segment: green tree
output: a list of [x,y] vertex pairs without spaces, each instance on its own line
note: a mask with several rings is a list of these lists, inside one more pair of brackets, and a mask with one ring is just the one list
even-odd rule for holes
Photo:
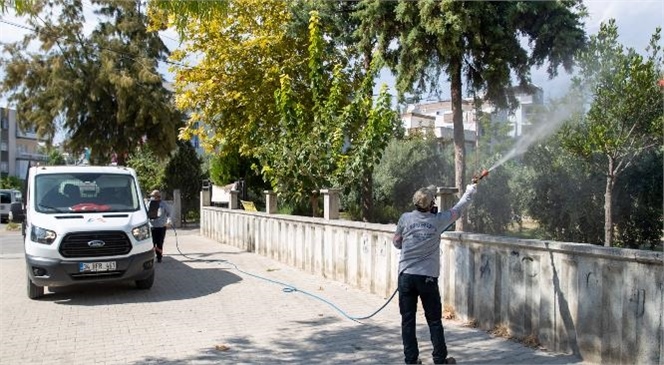
[[648,56],[644,57],[631,48],[625,49],[618,41],[618,30],[614,19],[600,26],[598,34],[591,37],[589,48],[579,54],[580,74],[575,78],[574,91],[589,103],[588,111],[565,126],[565,147],[574,154],[597,166],[603,166],[605,179],[604,206],[604,246],[612,247],[614,236],[613,194],[617,179],[626,169],[632,165],[637,157],[648,150],[661,147],[661,132],[664,125],[664,100],[657,84],[661,74],[662,61],[660,40],[661,28],[657,28],[651,39]]
[[524,163],[531,169],[532,173],[526,183],[533,197],[527,203],[528,214],[537,221],[543,234],[541,238],[562,241],[601,244],[603,236],[603,227],[601,213],[602,190],[601,185],[601,171],[590,165],[585,161],[567,152],[561,145],[561,135],[565,132],[561,131],[554,136],[533,146],[524,157]]
[[48,151],[48,159],[47,164],[50,165],[66,165],[66,160],[62,153],[60,153],[60,151],[56,149],[50,149],[50,151]]
[[[586,12],[580,0],[549,2],[515,1],[503,2],[459,1],[448,0],[394,1],[364,0],[358,14],[362,18],[361,33],[366,40],[378,39],[378,48],[396,77],[400,101],[410,92],[416,97],[423,91],[439,89],[441,73],[445,73],[450,83],[454,130],[456,186],[462,191],[465,187],[465,171],[466,165],[462,111],[463,76],[465,76],[467,90],[488,100],[499,107],[515,106],[516,100],[510,87],[513,76],[522,87],[530,87],[530,70],[532,66],[542,66],[548,59],[549,76],[555,76],[561,64],[569,71],[572,65],[574,51],[584,44],[585,37],[581,20]],[[463,230],[463,219],[456,227]],[[525,44],[531,45],[530,50],[524,48]],[[522,42],[524,36],[528,42]]]
[[[360,2],[346,1],[322,1],[294,1],[291,7],[294,14],[291,27],[295,29],[301,29],[308,26],[308,14],[313,10],[319,14],[321,27],[326,37],[327,52],[337,52],[341,51],[344,59],[348,60],[349,78],[346,82],[350,84],[350,89],[364,93],[364,97],[356,96],[356,106],[360,104],[369,105],[368,101],[374,97],[373,88],[377,73],[375,67],[383,64],[374,58],[375,39],[369,39],[362,36],[360,27],[361,21],[357,11],[360,7]],[[362,155],[354,154],[361,157],[362,161],[356,159],[355,170],[357,177],[353,177],[354,183],[360,187],[361,213],[362,220],[371,220],[373,212],[373,165],[370,161],[375,161],[375,155]],[[381,136],[380,130],[364,122],[369,118],[366,108],[358,107],[352,109],[356,114],[351,118],[356,122],[348,130],[369,137],[378,143],[373,150],[380,154],[390,136]],[[389,108],[392,101],[383,99],[379,103],[387,101]],[[387,91],[382,92],[387,98]],[[348,139],[356,139],[349,135]],[[360,99],[366,100],[361,103]]]
[[164,186],[167,191],[180,190],[182,207],[182,216],[186,217],[189,212],[198,209],[200,193],[202,184],[201,160],[190,142],[186,141],[179,141],[177,149],[166,166],[164,177]]
[[[413,210],[412,197],[414,192],[421,187],[430,185],[441,186],[453,186],[454,177],[452,173],[453,161],[445,156],[451,156],[450,151],[440,147],[432,135],[419,135],[415,134],[402,139],[394,138],[389,142],[373,175],[375,183],[374,196],[376,206],[382,208],[377,213],[377,221],[384,223],[395,223],[403,212]],[[357,202],[346,200],[346,204],[352,212],[352,204]]]
[[271,188],[269,184],[264,181],[262,176],[253,166],[261,165],[257,158],[242,156],[236,150],[225,155],[215,155],[210,158],[209,177],[213,184],[218,185],[226,185],[235,182],[239,180],[243,180],[247,191],[247,199],[251,200],[260,205],[264,204],[264,191]]
[[502,234],[506,232],[510,222],[512,222],[513,212],[512,203],[512,188],[509,182],[512,176],[509,169],[503,168],[492,171],[488,178],[481,181],[478,188],[472,204],[468,209],[469,228],[474,232],[489,234]]
[[19,178],[15,176],[6,176],[8,177],[4,177],[0,178],[0,188],[3,189],[15,189],[23,191],[23,181]]
[[165,178],[165,170],[166,160],[158,157],[148,148],[144,147],[137,149],[130,155],[126,162],[127,166],[132,168],[136,171],[140,186],[143,194],[147,196],[152,190],[156,189],[163,190],[165,186],[164,180]]
[[[11,55],[0,62],[6,73],[0,85],[0,90],[9,94],[8,100],[16,104],[18,117],[24,127],[34,127],[40,137],[52,138],[56,130],[56,120],[61,117],[63,130],[68,134],[68,145],[72,153],[80,153],[86,146],[92,149],[91,162],[108,161],[114,151],[121,159],[138,145],[147,144],[157,155],[166,156],[174,148],[179,118],[171,103],[171,95],[164,87],[164,81],[157,71],[158,61],[164,60],[168,52],[157,33],[146,32],[146,18],[139,3],[116,0],[95,0],[96,12],[102,19],[90,35],[83,36],[84,17],[82,1],[36,0],[31,3],[26,23],[32,30],[22,41],[5,45],[5,55]],[[31,40],[40,43],[39,51],[34,52],[28,49]]]
[[[276,93],[277,105],[280,116],[280,135],[264,147],[269,165],[262,168],[265,175],[279,191],[298,200],[308,197],[313,204],[317,201],[314,191],[322,187],[342,186],[359,182],[364,185],[371,185],[363,180],[366,176],[370,176],[397,124],[396,114],[391,110],[390,99],[385,87],[375,102],[368,91],[373,88],[378,59],[361,84],[346,97],[345,82],[350,77],[343,69],[343,57],[337,58],[329,54],[324,57],[325,44],[317,11],[312,11],[310,27],[309,66],[309,80],[311,87],[311,98],[305,93],[295,94],[289,75],[282,75],[282,88]],[[324,65],[337,61],[332,73]],[[313,105],[307,106],[307,100],[313,100]]]
[[306,199],[311,202],[313,216],[317,215],[318,189],[332,187],[339,173],[339,167],[344,139],[344,131],[339,116],[345,103],[343,91],[343,81],[347,77],[337,59],[326,59],[335,65],[332,75],[324,64],[325,46],[317,12],[312,11],[310,25],[309,57],[308,61],[309,73],[306,81],[310,86],[311,93],[297,93],[295,88],[298,84],[287,74],[281,75],[281,87],[275,93],[279,122],[279,135],[269,141],[262,150],[261,157],[263,164],[262,173],[277,191],[287,199],[291,199],[299,203]]
[[10,9],[14,10],[18,14],[25,14],[30,12],[33,8],[34,0],[0,0],[0,13],[6,13]]
[[664,223],[663,204],[663,195],[664,169],[662,169],[664,161],[662,149],[648,151],[639,156],[633,165],[625,171],[616,183],[615,209],[616,225],[616,243],[623,247],[638,249],[639,248],[656,247],[661,244],[662,227]]

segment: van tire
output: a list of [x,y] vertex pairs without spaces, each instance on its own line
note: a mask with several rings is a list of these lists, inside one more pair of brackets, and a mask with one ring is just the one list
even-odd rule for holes
[[145,290],[150,289],[153,285],[155,276],[154,271],[153,271],[149,277],[145,279],[141,280],[136,280],[135,282],[138,289],[142,289]]
[[32,299],[37,299],[43,296],[44,294],[44,287],[42,286],[38,286],[33,283],[30,278],[29,275],[25,275],[27,276],[27,293],[29,298]]

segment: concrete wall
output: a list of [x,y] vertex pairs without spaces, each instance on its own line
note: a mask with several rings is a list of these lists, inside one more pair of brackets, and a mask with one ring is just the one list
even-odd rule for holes
[[[498,326],[507,326],[514,337],[536,339],[543,347],[559,352],[576,353],[588,362],[619,364],[664,364],[662,339],[664,303],[663,253],[599,247],[593,245],[518,239],[447,231],[441,238],[442,264],[440,283],[444,304],[462,320],[473,321],[482,329],[491,330]],[[395,226],[234,210],[210,207],[201,207],[201,235],[275,259],[307,272],[345,283],[366,291],[388,297],[396,288],[398,253],[391,241]]]

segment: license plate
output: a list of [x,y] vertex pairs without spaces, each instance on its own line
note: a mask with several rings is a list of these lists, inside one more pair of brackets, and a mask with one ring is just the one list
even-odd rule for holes
[[111,261],[109,262],[101,262],[83,263],[79,263],[79,272],[100,272],[111,271],[116,270],[116,261]]

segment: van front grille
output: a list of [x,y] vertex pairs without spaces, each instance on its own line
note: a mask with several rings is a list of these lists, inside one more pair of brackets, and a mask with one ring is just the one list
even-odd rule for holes
[[59,251],[62,256],[68,258],[93,257],[102,257],[128,254],[132,248],[131,242],[125,233],[121,231],[98,231],[96,232],[84,232],[70,233],[64,236],[59,248]]

